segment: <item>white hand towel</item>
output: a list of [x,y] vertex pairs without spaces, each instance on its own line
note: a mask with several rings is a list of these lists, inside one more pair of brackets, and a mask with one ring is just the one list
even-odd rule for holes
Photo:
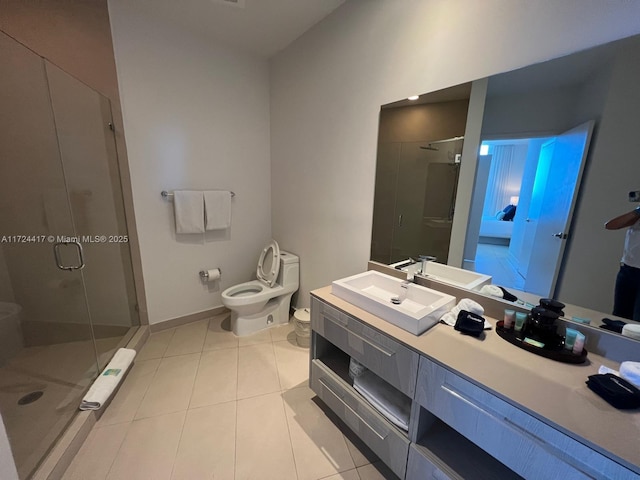
[[205,191],[204,196],[206,227],[207,231],[223,229],[228,229],[231,225],[231,191]]
[[[468,298],[460,299],[460,302],[448,312],[443,315],[440,319],[440,321],[446,323],[447,325],[454,326],[456,322],[459,312],[463,310],[482,316],[484,313],[484,309],[481,305],[474,301]],[[491,324],[485,319],[484,328],[485,330],[492,329]]]
[[599,367],[598,374],[605,374],[609,373],[613,374],[617,376],[620,376],[620,372],[610,368],[603,365],[602,365]]
[[131,365],[136,354],[136,350],[120,348],[116,353],[105,369],[95,381],[86,394],[81,403],[80,410],[97,410],[101,408],[114,391]]
[[504,292],[498,287],[494,285],[485,285],[481,288],[480,293],[500,298],[504,298]]
[[625,326],[624,324],[622,331],[622,335],[625,336],[636,339],[636,340],[640,340],[640,325],[632,324],[626,324]]
[[174,207],[176,227],[176,233],[181,234],[204,233],[205,229],[204,220],[204,199],[202,191],[176,190],[174,193]]
[[366,371],[362,374],[354,379],[354,387],[373,407],[394,424],[403,430],[408,431],[408,424],[411,407],[411,403],[410,399],[389,385],[370,371]]
[[640,388],[640,362],[625,361],[620,364],[619,372],[620,376],[638,388]]

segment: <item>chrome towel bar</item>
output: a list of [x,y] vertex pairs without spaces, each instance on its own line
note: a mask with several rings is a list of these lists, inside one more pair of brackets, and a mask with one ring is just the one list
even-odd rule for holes
[[[161,193],[161,196],[166,199],[167,199],[174,196],[174,194],[165,190],[164,189]],[[232,191],[230,191],[231,197],[235,197],[235,193]]]

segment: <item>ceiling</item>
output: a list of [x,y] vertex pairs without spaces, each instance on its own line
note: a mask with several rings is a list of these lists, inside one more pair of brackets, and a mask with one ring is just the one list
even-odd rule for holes
[[209,38],[213,41],[265,58],[269,58],[283,49],[342,4],[346,0],[161,0],[131,0],[139,7],[145,10],[150,14],[162,17],[191,31]]

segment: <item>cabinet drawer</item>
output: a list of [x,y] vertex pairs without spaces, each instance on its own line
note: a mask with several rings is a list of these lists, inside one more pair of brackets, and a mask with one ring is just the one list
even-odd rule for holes
[[412,444],[409,450],[408,462],[406,476],[406,480],[457,480],[459,479],[447,475],[429,459],[418,451],[416,447]]
[[311,328],[346,353],[357,360],[381,378],[408,396],[412,398],[414,394],[419,360],[419,355],[396,341],[368,326],[362,322],[336,309],[317,299],[312,297]]
[[494,395],[422,356],[420,364],[415,401],[514,471],[526,478],[564,479],[609,478],[637,478],[632,472]]
[[320,360],[314,359],[311,364],[311,388],[338,417],[346,423],[393,472],[401,478],[404,478],[409,444],[409,440],[377,412],[346,383],[328,368]]

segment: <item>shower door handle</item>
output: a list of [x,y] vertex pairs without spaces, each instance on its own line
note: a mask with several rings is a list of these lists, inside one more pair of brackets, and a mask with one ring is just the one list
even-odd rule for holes
[[[71,241],[69,242],[59,242],[54,245],[54,254],[56,262],[57,267],[62,270],[70,271],[83,269],[85,265],[82,247],[80,243],[76,241]],[[74,245],[78,252],[79,264],[75,265],[66,265],[62,264],[59,247],[60,246]]]

